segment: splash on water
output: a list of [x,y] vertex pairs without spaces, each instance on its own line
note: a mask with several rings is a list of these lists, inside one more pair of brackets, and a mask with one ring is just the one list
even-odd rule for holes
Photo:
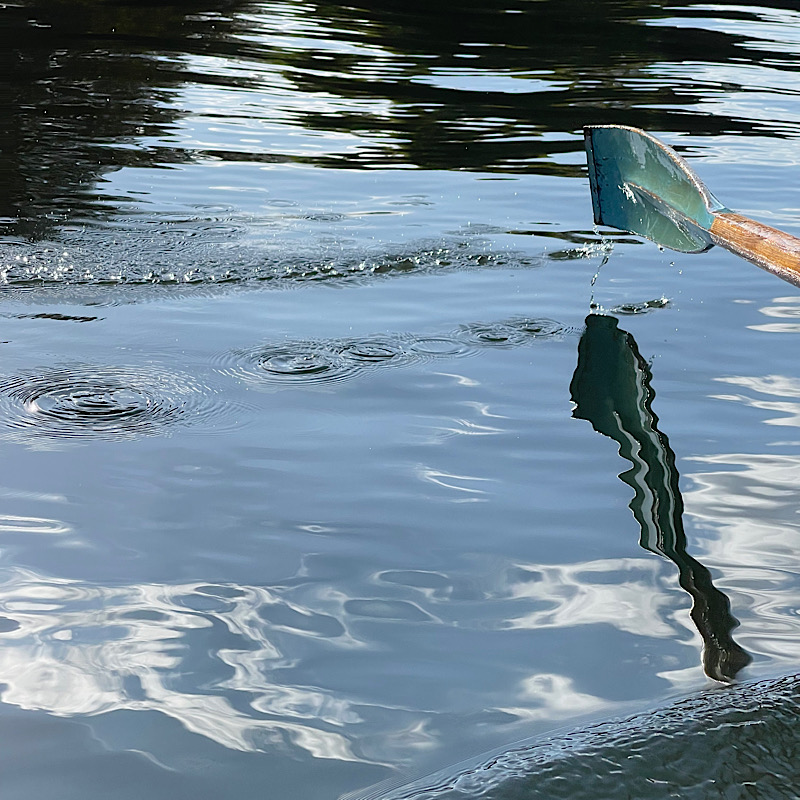
[[663,296],[658,298],[640,302],[626,302],[613,307],[610,312],[616,315],[623,315],[627,316],[648,313],[654,310],[665,308],[670,305],[670,300]]

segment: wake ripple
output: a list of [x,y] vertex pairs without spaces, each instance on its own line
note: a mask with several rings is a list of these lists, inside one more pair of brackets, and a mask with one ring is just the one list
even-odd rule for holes
[[549,319],[514,318],[503,322],[489,324],[481,323],[463,325],[451,333],[435,336],[402,334],[377,336],[360,339],[300,340],[271,345],[263,345],[222,354],[218,359],[222,373],[256,386],[324,385],[354,378],[367,371],[389,366],[407,366],[442,359],[458,358],[473,355],[483,348],[521,346],[538,339],[559,337],[568,331],[565,327]]
[[625,798],[660,800],[669,797],[703,800],[711,797],[796,798],[795,788],[800,784],[800,737],[796,729],[800,708],[800,675],[781,678],[709,690],[656,711],[592,726],[528,745],[520,745],[480,762],[449,769],[397,789],[382,784],[365,793],[351,795],[348,800],[522,800]]

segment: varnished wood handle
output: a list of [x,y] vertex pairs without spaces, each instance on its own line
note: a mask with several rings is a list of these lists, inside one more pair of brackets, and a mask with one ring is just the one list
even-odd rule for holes
[[710,232],[715,243],[748,260],[791,283],[800,287],[800,239],[784,232],[758,222],[742,215],[731,212],[716,213]]

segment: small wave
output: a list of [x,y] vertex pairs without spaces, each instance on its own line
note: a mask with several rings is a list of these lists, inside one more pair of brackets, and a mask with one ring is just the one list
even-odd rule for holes
[[390,364],[397,365],[412,363],[414,358],[400,337],[377,337],[369,339],[345,341],[342,347],[342,354],[348,359],[362,366],[381,366]]
[[0,517],[0,533],[21,533],[25,534],[38,533],[51,535],[67,533],[71,530],[70,526],[58,520],[39,517],[28,517],[13,515],[2,514]]
[[657,309],[668,307],[670,303],[669,299],[665,297],[661,297],[650,300],[639,302],[629,302],[618,305],[611,309],[609,313],[620,315],[636,315],[650,312]]
[[[490,800],[573,798],[577,800],[613,797],[659,798],[678,797],[702,800],[711,796],[742,797],[793,797],[798,778],[797,757],[800,746],[796,725],[800,687],[797,675],[702,692],[655,711],[601,723],[526,744],[522,743],[478,760],[469,761],[402,786],[395,780],[349,796],[350,800],[456,800],[479,797]],[[751,791],[758,777],[758,792]],[[725,787],[722,795],[715,787]]]
[[506,321],[491,323],[476,323],[465,325],[460,328],[460,334],[467,341],[481,346],[496,347],[509,347],[525,345],[531,339],[557,336],[566,332],[566,328],[558,323],[548,319],[518,318]]
[[74,364],[21,373],[0,381],[0,426],[8,431],[2,437],[31,444],[45,440],[128,439],[165,433],[174,425],[216,421],[229,413],[229,405],[216,398],[216,392],[184,374],[155,367],[105,367]]
[[360,371],[359,363],[346,357],[336,342],[299,341],[272,346],[257,347],[232,353],[233,367],[225,372],[249,383],[272,385],[327,384],[351,378]]
[[389,366],[407,366],[419,363],[474,355],[483,347],[523,345],[536,339],[561,336],[569,330],[548,319],[519,318],[491,324],[479,323],[462,326],[451,334],[434,335],[380,335],[358,339],[336,339],[324,341],[297,341],[233,351],[219,356],[222,372],[251,384],[269,386],[325,385],[353,378],[367,371]]

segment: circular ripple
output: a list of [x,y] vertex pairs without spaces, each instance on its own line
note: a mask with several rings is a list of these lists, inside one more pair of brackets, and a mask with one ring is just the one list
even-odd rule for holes
[[509,321],[508,324],[518,330],[523,332],[528,338],[543,338],[563,335],[566,331],[565,327],[556,321],[544,318],[537,319],[527,318],[517,318]]
[[342,343],[341,352],[345,358],[361,366],[371,366],[398,365],[411,363],[417,358],[399,338],[394,339],[387,337],[375,337],[368,339],[346,341]]
[[475,345],[490,346],[510,347],[524,343],[528,337],[525,332],[511,325],[504,323],[483,324],[478,323],[464,326],[460,330],[461,337]]
[[501,322],[485,324],[477,323],[462,326],[459,331],[462,338],[475,345],[508,347],[522,345],[533,339],[552,337],[563,334],[565,330],[559,323],[546,319],[517,318]]
[[417,337],[409,343],[409,350],[416,355],[427,358],[454,357],[470,355],[474,352],[474,348],[467,342],[455,336],[432,336],[428,337]]
[[232,353],[235,363],[229,372],[250,383],[284,386],[306,384],[324,384],[349,379],[362,369],[356,361],[345,356],[340,343],[295,342],[274,346],[260,347]]
[[215,421],[222,415],[231,413],[229,404],[218,402],[214,391],[197,383],[190,376],[150,366],[144,368],[98,367],[83,365],[68,365],[37,372],[28,372],[0,381],[0,425],[11,431],[11,436],[25,440],[43,439],[97,439],[118,440],[165,433],[172,425]]

